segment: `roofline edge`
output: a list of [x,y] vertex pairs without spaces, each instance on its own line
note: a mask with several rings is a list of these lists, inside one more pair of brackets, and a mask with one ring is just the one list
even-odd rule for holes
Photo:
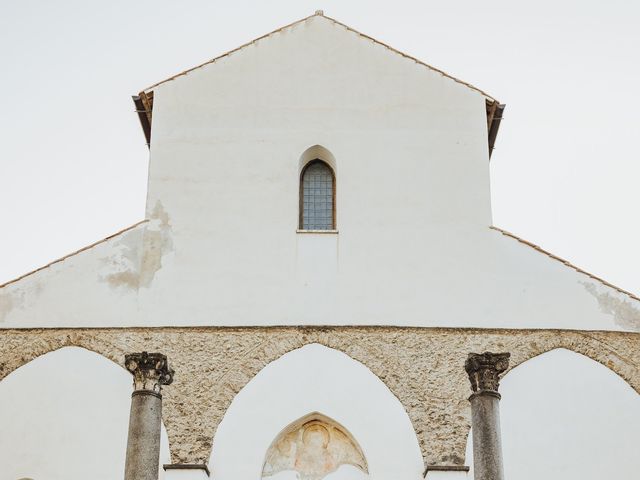
[[144,219],[136,223],[118,231],[102,239],[85,246],[77,250],[56,259],[44,265],[10,280],[0,284],[0,290],[23,279],[36,273],[48,268],[69,258],[77,255],[83,252],[108,241],[141,225],[149,221],[148,219]]
[[544,249],[539,246],[516,235],[508,231],[492,225],[489,228],[498,232],[536,250],[552,259],[562,263],[566,266],[598,282],[607,287],[627,296],[633,300],[640,302],[640,297],[605,280],[573,264],[567,260],[560,257]]
[[477,92],[492,102],[498,102],[498,100],[479,88],[469,83],[455,77],[440,69],[426,63],[408,54],[396,49],[385,43],[359,31],[333,18],[325,15],[320,10],[313,14],[278,28],[270,32],[260,36],[237,47],[202,63],[178,73],[161,81],[157,82],[140,91],[147,93],[162,84],[166,83],[232,54],[240,50],[272,35],[315,17],[322,17],[356,34],[388,49],[393,52],[417,63]]

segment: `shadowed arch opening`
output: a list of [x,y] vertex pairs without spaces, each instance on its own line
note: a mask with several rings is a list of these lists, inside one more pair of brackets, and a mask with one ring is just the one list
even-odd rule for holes
[[265,367],[240,390],[227,410],[216,432],[209,464],[214,477],[253,480],[261,477],[267,454],[274,441],[282,432],[284,426],[292,424],[292,420],[306,418],[310,412],[318,412],[345,430],[357,443],[372,478],[419,478],[423,469],[422,455],[410,420],[402,405],[383,382],[364,365],[339,351],[319,344],[309,344],[285,354]]
[[[132,380],[130,374],[119,365],[97,353],[80,347],[66,346],[39,356],[11,372],[0,383],[0,423],[2,430],[0,437],[0,450],[3,454],[2,473],[10,478],[63,478],[67,480],[108,480],[121,477],[124,469]],[[161,462],[167,463],[169,459],[168,439],[163,425],[161,440]]]
[[[635,446],[640,438],[640,396],[624,379],[602,364],[586,356],[564,348],[556,348],[525,361],[506,374],[501,383],[501,421],[505,470],[505,477],[530,480],[552,476],[569,480],[594,480],[602,478],[634,478],[640,465]],[[471,433],[467,445],[467,464],[472,465]]]

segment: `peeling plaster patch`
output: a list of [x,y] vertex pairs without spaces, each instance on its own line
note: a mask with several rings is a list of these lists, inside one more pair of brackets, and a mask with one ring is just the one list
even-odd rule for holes
[[142,240],[143,231],[130,232],[113,245],[113,254],[100,259],[104,266],[103,268],[111,273],[104,275],[99,279],[108,282],[111,287],[115,288],[123,286],[127,288],[136,290],[139,284],[138,275],[140,260],[140,247]]
[[124,286],[130,289],[137,290],[139,287],[139,276],[137,273],[130,271],[124,271],[108,275],[106,278],[109,284],[113,287],[117,287]]
[[10,293],[4,293],[0,295],[0,323],[5,321],[5,320],[8,315],[14,308],[13,299]]
[[618,298],[608,292],[599,292],[596,286],[590,283],[585,282],[581,282],[587,291],[596,298],[602,312],[612,315],[616,324],[623,328],[638,332],[640,332],[640,309],[634,306],[632,302]]
[[[155,275],[162,266],[162,260],[164,256],[173,251],[173,244],[168,214],[165,211],[160,201],[157,201],[151,216],[143,231],[139,232],[133,232],[122,239],[115,245],[116,253],[103,259],[111,272],[100,279],[106,280],[112,288],[124,287],[128,289],[137,290],[141,287],[149,287]],[[140,255],[140,246],[143,250]]]
[[5,321],[9,314],[17,309],[25,308],[27,301],[32,301],[34,296],[41,293],[41,288],[37,283],[33,292],[25,289],[24,287],[8,289],[6,292],[0,293],[0,323]]
[[162,266],[162,258],[168,253],[173,252],[173,244],[168,214],[164,209],[162,203],[157,200],[143,238],[143,256],[140,271],[139,282],[141,286],[149,287],[155,275]]

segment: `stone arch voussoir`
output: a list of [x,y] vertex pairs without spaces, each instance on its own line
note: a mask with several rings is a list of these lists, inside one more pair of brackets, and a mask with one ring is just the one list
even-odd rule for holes
[[627,382],[636,392],[640,393],[640,367],[633,359],[628,357],[615,343],[598,338],[597,334],[591,334],[587,332],[562,332],[562,334],[553,336],[546,341],[536,344],[536,348],[528,350],[516,351],[516,355],[512,355],[512,360],[509,368],[505,375],[509,375],[511,371],[530,360],[544,354],[557,349],[565,349],[588,358],[601,364]]
[[3,342],[0,348],[0,381],[23,366],[38,358],[58,350],[69,347],[78,347],[98,355],[123,367],[122,360],[117,358],[111,348],[98,341],[89,341],[82,335],[75,332],[66,332],[58,335],[49,335],[45,337],[14,335],[9,334],[3,338]]
[[[401,368],[385,355],[381,350],[371,346],[372,337],[363,332],[369,338],[359,343],[353,334],[341,335],[333,329],[313,328],[300,328],[283,335],[263,335],[257,331],[251,345],[238,349],[239,353],[229,358],[222,372],[215,378],[212,386],[216,394],[210,409],[203,415],[211,415],[211,421],[203,433],[209,440],[202,442],[199,451],[210,453],[217,428],[236,395],[265,367],[290,352],[312,344],[318,344],[342,353],[365,367],[384,384],[403,407],[409,418],[419,441],[416,422],[420,420],[411,414],[416,408],[416,402],[410,400],[407,390],[398,388],[401,383],[408,387],[402,380],[404,376]],[[185,452],[176,452],[172,451],[173,460],[183,462],[187,459],[200,463],[206,462],[205,457],[193,458]],[[178,445],[183,443],[177,436],[174,443],[170,437],[170,443]],[[418,441],[424,456],[424,442]],[[385,342],[382,335],[377,341]]]
[[[466,353],[473,352],[479,353],[484,351],[507,352],[511,354],[509,369],[502,376],[508,375],[515,369],[529,360],[554,350],[562,348],[584,356],[603,365],[626,381],[636,392],[640,393],[640,336],[614,332],[600,332],[545,330],[494,330],[483,332],[481,336],[475,333],[467,337],[459,347],[457,355],[463,360]],[[469,383],[466,379],[458,381],[459,389],[454,398],[460,399],[450,411],[450,420],[442,423],[453,433],[449,439],[454,460],[464,459],[467,440],[471,428],[470,409],[466,398],[470,395]],[[462,370],[462,364],[459,360],[459,369]]]

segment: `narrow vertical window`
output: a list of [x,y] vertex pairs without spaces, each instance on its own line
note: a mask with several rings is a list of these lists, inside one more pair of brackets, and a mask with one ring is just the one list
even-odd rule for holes
[[335,178],[332,169],[324,162],[320,160],[312,160],[304,169],[301,177],[300,200],[300,228],[304,230],[331,230],[335,229]]

